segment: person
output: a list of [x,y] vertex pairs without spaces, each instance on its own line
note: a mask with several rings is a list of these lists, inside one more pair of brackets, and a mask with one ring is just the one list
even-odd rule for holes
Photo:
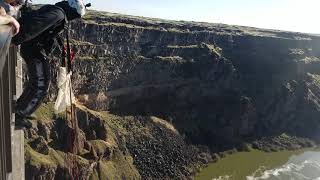
[[26,88],[24,89],[22,94],[17,101],[16,108],[16,126],[30,127],[31,123],[25,119],[34,112],[42,102],[46,95],[50,85],[50,61],[49,56],[52,51],[53,46],[57,45],[59,35],[60,35],[65,28],[68,22],[82,17],[85,13],[85,6],[82,0],[70,0],[58,2],[54,5],[43,5],[40,9],[29,12],[17,20],[21,26],[20,31],[12,40],[13,44],[17,45],[21,45],[20,54],[27,64],[29,81],[26,84]]

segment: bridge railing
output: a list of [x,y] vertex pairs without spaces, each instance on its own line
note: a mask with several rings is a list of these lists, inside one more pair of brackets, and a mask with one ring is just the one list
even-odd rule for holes
[[16,89],[16,77],[15,73],[16,61],[17,54],[15,48],[10,48],[10,46],[12,35],[12,27],[5,25],[0,25],[0,180],[12,179],[10,177],[13,169],[12,164],[12,129],[11,129],[13,122],[14,117],[13,113],[13,109]]

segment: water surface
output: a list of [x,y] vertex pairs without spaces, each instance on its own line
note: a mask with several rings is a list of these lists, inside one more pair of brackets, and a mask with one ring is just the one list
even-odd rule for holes
[[289,180],[293,179],[302,180],[307,180],[311,179],[316,180],[320,180],[320,151],[317,149],[303,149],[305,150],[293,151],[285,151],[269,153],[264,152],[256,150],[252,150],[251,152],[242,152],[227,156],[227,157],[222,159],[217,163],[211,163],[208,167],[204,169],[196,176],[195,180],[210,180],[214,179],[221,180],[227,179],[234,180],[258,180],[262,179],[271,180],[279,179],[284,180]]

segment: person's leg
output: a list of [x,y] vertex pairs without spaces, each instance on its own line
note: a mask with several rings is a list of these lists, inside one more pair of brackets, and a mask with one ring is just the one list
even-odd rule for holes
[[49,61],[43,53],[41,53],[42,50],[38,48],[28,48],[25,46],[21,46],[21,54],[25,61],[27,65],[28,71],[28,82],[26,82],[26,86],[22,94],[17,101],[16,112],[17,116],[24,118],[31,115],[39,106],[42,102],[46,95],[49,88],[50,82],[50,66]]

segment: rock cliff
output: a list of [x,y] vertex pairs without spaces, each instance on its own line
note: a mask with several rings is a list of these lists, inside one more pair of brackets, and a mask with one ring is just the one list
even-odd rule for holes
[[[72,43],[78,47],[80,53],[74,65],[73,82],[77,99],[92,111],[79,104],[78,115],[82,140],[78,145],[80,150],[75,163],[82,164],[78,170],[83,178],[110,179],[145,179],[172,178],[183,179],[192,177],[198,168],[215,159],[215,153],[236,148],[240,149],[244,143],[252,143],[257,147],[261,147],[255,140],[280,136],[284,133],[294,136],[319,141],[320,117],[320,37],[315,35],[218,24],[162,20],[91,11],[83,20],[72,24]],[[68,126],[62,118],[50,116],[50,122],[36,121],[33,129],[28,130],[27,167],[38,174],[29,174],[29,178],[44,177],[48,179],[60,178],[63,174],[68,174],[66,165],[61,161],[65,156],[72,157],[63,146]],[[310,146],[314,143],[308,143],[299,147]]]
[[188,22],[174,22],[155,19],[148,19],[97,12],[91,12],[86,19],[73,24],[73,35],[76,44],[80,47],[81,57],[76,63],[74,81],[77,94],[81,99],[83,103],[96,110],[107,110],[118,115],[153,115],[168,120],[198,143],[203,140],[206,145],[217,144],[215,140],[220,139],[224,143],[238,138],[242,138],[280,134],[284,132],[299,136],[316,137],[319,126],[319,73],[320,37],[306,34],[276,31],[226,25]]
[[73,136],[74,131],[69,121],[66,120],[65,115],[55,115],[53,111],[53,103],[48,103],[39,108],[35,114],[35,119],[31,121],[33,125],[30,129],[26,130],[25,135],[27,140],[26,147],[26,179],[81,179],[85,180],[106,179],[159,179],[163,178],[168,179],[176,178],[181,179],[188,179],[194,175],[200,167],[212,160],[211,153],[207,148],[193,145],[186,143],[184,137],[175,129],[173,125],[162,119],[152,116],[119,116],[111,114],[107,112],[97,112],[86,108],[85,106],[78,104],[75,109],[75,116],[79,123],[78,136]]

